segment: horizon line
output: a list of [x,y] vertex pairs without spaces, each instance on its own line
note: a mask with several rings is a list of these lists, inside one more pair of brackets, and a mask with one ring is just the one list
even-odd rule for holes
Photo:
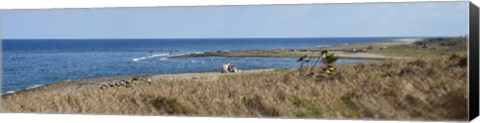
[[0,38],[0,40],[100,40],[119,40],[138,39],[142,39],[146,40],[151,39],[162,40],[166,40],[185,39],[299,39],[304,38],[302,39],[315,38],[425,38],[444,37],[458,37],[467,35],[469,34],[464,34],[466,35],[460,35],[452,36],[454,35],[448,36],[382,36],[374,37],[376,36],[354,37],[355,36],[349,37],[224,37],[226,38],[221,37],[217,37],[207,38],[209,37],[203,38]]

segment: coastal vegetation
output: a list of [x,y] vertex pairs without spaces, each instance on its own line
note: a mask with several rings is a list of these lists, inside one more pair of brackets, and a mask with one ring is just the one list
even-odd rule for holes
[[[408,57],[422,57],[434,55],[437,56],[446,56],[458,53],[465,53],[467,50],[467,45],[466,38],[460,38],[454,37],[456,38],[431,38],[416,42],[414,44],[410,45],[397,45],[381,50],[376,50],[372,53],[391,56]],[[426,44],[427,48],[423,46]]]
[[[74,91],[38,91],[34,93],[27,91],[3,95],[1,102],[1,112],[8,112],[73,113],[96,114],[170,115],[193,116],[261,117],[309,118],[376,119],[419,120],[468,120],[467,71],[466,38],[429,38],[414,42],[395,44],[389,43],[385,44],[375,43],[314,48],[309,49],[335,51],[335,50],[348,51],[355,49],[367,49],[366,53],[384,56],[385,60],[380,60],[362,63],[335,65],[335,71],[327,75],[318,74],[307,77],[298,77],[299,69],[308,70],[314,73],[323,73],[334,61],[325,61],[324,65],[314,66],[302,66],[298,68],[281,69],[234,73],[197,73],[173,75],[152,75],[148,81],[130,86],[114,86],[83,89]],[[272,50],[257,50],[257,55],[267,55],[278,51]],[[289,54],[295,53],[297,57],[312,53],[297,52],[284,49]],[[330,52],[336,56],[342,57],[341,53]],[[201,57],[199,56],[187,55],[181,57]],[[282,56],[284,52],[279,51],[278,57]],[[427,47],[423,47],[425,43],[429,43]],[[314,56],[321,55],[313,52]],[[223,55],[228,56],[228,52]]]
[[[325,47],[295,48],[297,49],[255,49],[251,50],[229,51],[230,52],[224,51],[210,52],[190,54],[173,57],[205,57],[209,56],[230,57],[290,57],[297,58],[306,55],[320,55],[320,52],[326,50],[335,54],[339,58],[356,59],[354,58],[369,59],[401,59],[415,57],[449,55],[466,52],[467,48],[466,39],[465,37],[446,37],[442,38],[429,38],[407,39],[389,40],[385,41],[369,42],[354,44],[342,44]],[[424,48],[423,44],[427,43],[428,47]]]

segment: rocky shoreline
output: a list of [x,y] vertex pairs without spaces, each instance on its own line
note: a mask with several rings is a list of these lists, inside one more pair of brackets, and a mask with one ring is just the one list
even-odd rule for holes
[[211,79],[216,79],[219,75],[240,74],[244,74],[260,72],[265,71],[272,71],[276,69],[265,69],[249,70],[245,70],[240,73],[221,73],[219,68],[219,72],[209,72],[189,73],[167,74],[140,75],[124,76],[103,77],[93,78],[89,78],[74,80],[67,80],[49,84],[43,85],[33,88],[26,89],[4,94],[1,96],[6,96],[18,94],[30,94],[46,92],[50,91],[63,92],[75,92],[80,90],[93,89],[121,88],[128,88],[132,87],[136,85],[151,84],[156,81],[163,80],[188,80]]
[[282,49],[255,49],[247,50],[225,51],[208,52],[200,53],[194,53],[169,57],[172,58],[180,58],[203,57],[285,57],[294,58],[299,57],[305,55],[311,55],[320,53],[323,50],[328,50],[336,54],[339,58],[352,59],[399,59],[402,57],[397,57],[381,55],[372,53],[370,53],[370,49],[364,47],[377,47],[386,48],[390,46],[407,44],[411,44],[417,41],[423,40],[423,38],[405,38],[403,39],[395,39],[382,41],[372,42],[365,42],[356,44],[346,45],[337,45],[325,47],[307,48]]

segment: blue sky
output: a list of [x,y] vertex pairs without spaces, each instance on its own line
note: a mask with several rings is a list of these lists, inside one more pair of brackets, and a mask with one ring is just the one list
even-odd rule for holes
[[280,37],[392,37],[415,36],[456,36],[468,34],[468,2],[421,2],[419,3],[375,3],[353,4],[321,4],[299,5],[273,5],[251,6],[218,6],[196,7],[167,7],[133,8],[112,8],[78,9],[25,10],[0,10],[0,36],[4,39],[64,39],[71,38],[75,39],[88,38],[257,38]]

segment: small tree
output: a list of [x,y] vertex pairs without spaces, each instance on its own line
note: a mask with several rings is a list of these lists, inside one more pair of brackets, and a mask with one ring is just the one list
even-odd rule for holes
[[336,67],[333,66],[333,64],[339,59],[333,54],[329,54],[327,50],[323,50],[320,54],[315,62],[309,72],[309,74],[313,75],[314,74],[313,72],[318,61],[321,61],[325,66],[326,67],[322,68],[322,71],[329,73],[336,72]]
[[301,56],[298,60],[297,58],[297,62],[300,62],[299,73],[299,75],[304,75],[302,74],[303,72],[303,67],[304,63],[306,63],[310,62],[310,59],[308,59],[308,55],[303,55],[305,56]]
[[[329,51],[323,50],[318,57],[311,68],[309,69],[308,74],[309,75],[314,75],[315,67],[319,60],[320,61],[324,64],[324,67],[321,68],[322,72],[326,72],[328,74],[336,72],[336,67],[332,65],[339,59],[334,54],[330,53],[327,52]],[[297,60],[297,62],[301,62],[299,69],[299,75],[303,75],[303,64],[306,63],[310,62],[310,59],[307,59],[308,55],[304,55]]]
[[322,62],[326,65],[325,68],[321,69],[324,71],[328,73],[331,73],[336,72],[336,67],[332,65],[338,60],[338,56],[337,58],[334,54],[328,54],[328,52],[324,52],[326,53],[322,55]]
[[309,74],[313,74],[313,72],[312,72],[315,68],[319,60],[320,62],[320,59],[324,59],[322,57],[326,55],[327,51],[325,50],[323,50],[316,60],[311,68],[310,67]]

